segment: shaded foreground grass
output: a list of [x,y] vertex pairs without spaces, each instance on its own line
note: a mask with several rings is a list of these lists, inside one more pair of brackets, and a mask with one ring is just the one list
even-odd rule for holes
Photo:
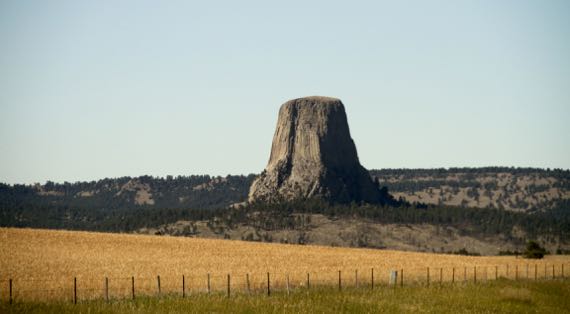
[[225,294],[205,294],[193,295],[183,299],[179,296],[141,297],[134,300],[116,300],[109,303],[102,301],[86,301],[75,305],[68,302],[53,302],[43,303],[23,302],[10,305],[5,303],[0,304],[0,313],[24,313],[28,312],[57,313],[206,313],[212,312],[251,313],[284,312],[289,313],[331,313],[346,312],[350,313],[407,312],[454,313],[570,313],[570,280],[548,281],[521,281],[499,280],[481,284],[464,284],[423,287],[418,286],[390,288],[383,287],[374,290],[366,289],[347,289],[340,292],[332,288],[321,288],[310,290],[298,290],[288,295],[284,292],[277,292],[269,296],[262,294],[248,295],[239,293],[228,298]]

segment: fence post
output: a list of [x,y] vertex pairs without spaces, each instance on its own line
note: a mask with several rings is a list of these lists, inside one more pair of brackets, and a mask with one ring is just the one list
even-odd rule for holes
[[518,280],[518,265],[516,265],[515,268],[515,280]]
[[495,266],[495,280],[499,279],[498,278],[498,266]]
[[506,268],[506,277],[508,280],[509,276],[509,266],[507,263]]
[[182,275],[182,298],[185,298],[185,275]]
[[555,267],[553,263],[552,268],[552,279],[555,279]]
[[400,282],[400,286],[403,287],[404,283],[404,272],[402,267],[401,271]]
[[442,284],[443,270],[443,268],[440,268],[440,274],[439,283],[441,287]]
[[534,277],[536,281],[538,277],[537,276],[537,264],[535,264],[535,274]]
[[310,273],[307,273],[307,289],[310,289]]
[[74,299],[73,297],[74,304],[77,304],[77,280],[75,276],[74,279]]
[[564,263],[562,263],[561,268],[561,275],[563,279],[565,278],[564,271]]
[[230,288],[231,290],[230,286],[231,288],[230,279],[230,274],[227,274],[227,296],[229,299],[230,295]]
[[105,296],[106,302],[109,302],[108,284],[108,277],[105,277]]
[[289,274],[287,274],[286,277],[286,281],[287,295],[291,294],[290,293],[290,287]]
[[339,269],[338,274],[338,287],[340,292],[342,288],[340,287],[342,287],[341,278],[341,272]]
[[211,286],[210,273],[208,273],[207,276],[207,291],[209,295],[211,292]]
[[374,268],[371,268],[371,288],[373,291],[374,287]]
[[526,264],[526,278],[528,281],[529,277],[529,264]]
[[547,279],[547,265],[545,262],[544,269],[544,279]]
[[269,297],[271,293],[270,286],[270,274],[271,273],[267,272],[267,294]]
[[12,304],[13,302],[13,280],[11,279],[9,279],[9,304]]
[[160,297],[161,293],[161,289],[160,280],[160,275],[157,275],[157,280],[158,294]]
[[427,285],[429,288],[430,282],[430,274],[429,267],[427,267],[427,277],[426,275],[427,281]]
[[135,297],[135,285],[134,276],[131,277],[131,278],[132,298],[134,301]]
[[393,286],[394,289],[397,288],[398,283],[398,279],[399,273],[398,275],[398,270],[390,270],[389,273],[389,286]]
[[251,293],[250,286],[250,282],[249,273],[247,273],[246,275],[246,279],[247,291],[249,295]]
[[474,282],[476,285],[477,281],[477,266],[474,266]]
[[454,284],[455,274],[455,267],[453,267],[452,270],[452,284]]

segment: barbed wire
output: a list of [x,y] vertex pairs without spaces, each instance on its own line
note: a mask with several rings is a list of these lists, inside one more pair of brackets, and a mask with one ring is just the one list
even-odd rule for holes
[[[384,286],[388,284],[394,284],[394,280],[385,276],[387,272],[396,272],[400,275],[395,279],[396,285],[399,279],[408,283],[421,284],[478,281],[492,281],[500,278],[517,279],[547,279],[566,278],[565,267],[568,263],[559,263],[533,262],[524,264],[492,264],[463,266],[397,267],[344,267],[337,270],[299,271],[280,271],[237,273],[213,273],[145,276],[89,277],[30,277],[0,278],[0,294],[4,299],[7,294],[6,284],[11,284],[11,297],[25,298],[32,294],[55,295],[57,299],[68,299],[75,294],[84,299],[103,298],[128,298],[132,296],[133,283],[136,295],[179,294],[203,293],[208,292],[219,293],[228,288],[228,275],[230,289],[239,292],[259,292],[267,289],[267,280],[270,280],[270,289],[283,290],[304,289],[317,286],[332,286],[336,285],[350,287]],[[28,286],[40,283],[58,284],[60,288],[41,289]],[[91,287],[83,288],[82,284],[93,285],[94,281],[100,286],[96,288]]]
[[[334,274],[340,270],[344,274],[350,274],[357,270],[359,274],[369,272],[372,268],[376,272],[384,271],[399,270],[403,269],[409,271],[414,271],[429,269],[453,269],[460,270],[465,268],[472,270],[475,266],[478,270],[487,268],[497,267],[501,271],[508,267],[509,271],[514,271],[517,266],[524,266],[519,268],[519,272],[526,271],[526,267],[532,267],[537,266],[546,268],[547,272],[551,272],[554,265],[556,271],[563,265],[570,265],[570,263],[536,263],[518,264],[491,264],[467,266],[447,266],[443,267],[439,266],[395,267],[384,266],[380,267],[356,268],[351,268],[347,267],[335,269],[331,268],[330,272]],[[107,278],[109,281],[114,280],[130,280],[133,278],[138,281],[143,280],[156,280],[157,276],[165,279],[172,278],[182,278],[183,275],[187,280],[207,278],[208,272],[200,274],[190,274],[164,275],[144,276],[138,275],[121,277],[86,277],[78,276],[74,277],[70,276],[65,278],[59,277],[8,277],[0,278],[0,282],[8,282],[11,280],[14,282],[65,282],[71,281],[75,278],[79,281],[103,281]],[[322,270],[312,270],[308,271],[274,271],[242,272],[238,273],[232,272],[223,273],[217,272],[210,272],[210,278],[226,278],[227,275],[234,276],[244,276],[248,274],[251,276],[265,276],[269,272],[271,276],[299,276],[308,274],[313,275],[320,275],[325,272]]]

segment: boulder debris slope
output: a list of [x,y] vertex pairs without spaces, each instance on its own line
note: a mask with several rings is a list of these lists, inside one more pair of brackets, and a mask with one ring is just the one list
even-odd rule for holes
[[270,158],[267,167],[251,185],[248,198],[248,202],[274,202],[309,199],[318,199],[338,203],[377,203],[382,202],[383,196],[376,182],[372,180],[367,170],[360,164],[355,145],[351,137],[343,103],[339,99],[318,96],[289,100],[281,106],[272,145]]

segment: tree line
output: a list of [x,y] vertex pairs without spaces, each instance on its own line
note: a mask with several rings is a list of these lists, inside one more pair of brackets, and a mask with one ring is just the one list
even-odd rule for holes
[[[206,176],[126,177],[87,182],[61,183],[48,182],[43,185],[17,185],[0,184],[0,227],[29,227],[120,232],[129,232],[145,227],[154,227],[182,220],[209,221],[212,225],[221,224],[231,226],[242,223],[270,230],[277,229],[298,228],[300,223],[297,214],[319,214],[341,218],[356,217],[380,223],[423,224],[453,226],[465,233],[474,235],[501,234],[511,238],[511,231],[515,226],[523,229],[530,238],[544,236],[565,241],[570,240],[570,200],[563,199],[555,203],[549,210],[530,213],[516,213],[498,209],[466,208],[455,206],[411,204],[402,199],[396,200],[391,198],[387,188],[381,189],[387,200],[384,204],[332,204],[317,200],[309,200],[271,204],[256,203],[229,209],[232,204],[244,202],[255,175],[217,177]],[[149,187],[153,202],[138,205],[133,201],[137,192],[123,187],[132,180]],[[540,170],[544,172],[556,172],[563,176],[568,176],[568,171],[550,170]],[[478,168],[481,172],[503,170],[499,168]],[[413,172],[411,170],[388,170],[383,173]]]

